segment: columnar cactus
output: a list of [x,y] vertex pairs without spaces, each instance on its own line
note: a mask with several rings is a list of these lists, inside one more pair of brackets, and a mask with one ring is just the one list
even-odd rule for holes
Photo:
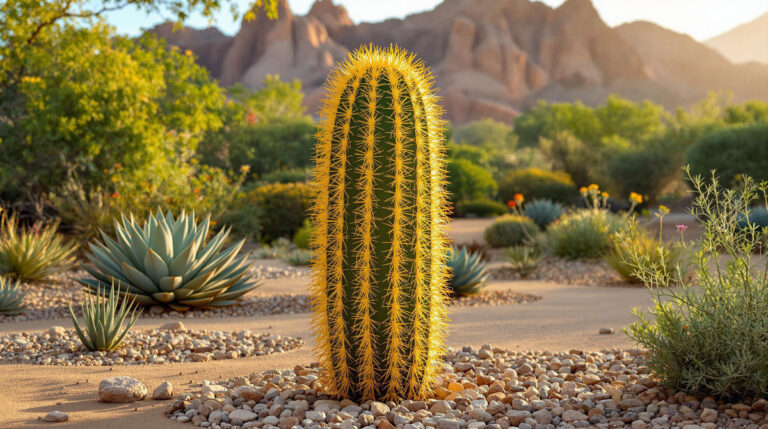
[[313,290],[314,325],[320,358],[324,364],[326,387],[340,396],[364,400],[370,399],[423,398],[429,394],[442,351],[445,331],[445,291],[447,246],[443,231],[446,220],[446,202],[441,110],[436,101],[430,72],[412,55],[398,48],[381,49],[370,47],[357,50],[330,74],[317,142],[315,181],[317,192],[313,215],[315,231],[313,246],[315,250]]

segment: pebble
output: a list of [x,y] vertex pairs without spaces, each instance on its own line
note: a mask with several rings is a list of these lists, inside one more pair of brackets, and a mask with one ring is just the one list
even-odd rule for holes
[[[625,281],[604,261],[592,261],[570,260],[560,258],[546,257],[542,261],[537,269],[526,277],[526,280],[538,280],[563,284],[586,286],[625,285]],[[521,276],[507,265],[488,269],[491,278],[498,280],[522,280]]]
[[144,399],[148,392],[147,387],[137,379],[127,376],[119,376],[103,379],[100,383],[98,393],[100,402],[115,403],[122,403],[139,401]]
[[172,399],[173,395],[173,387],[172,383],[168,381],[164,381],[164,382],[157,386],[153,392],[152,399],[157,400],[165,400]]
[[64,422],[68,421],[69,417],[66,413],[58,411],[53,411],[49,413],[43,418],[44,421],[49,422]]
[[598,334],[601,335],[611,335],[615,333],[613,328],[608,328],[602,327],[604,328],[600,328]]

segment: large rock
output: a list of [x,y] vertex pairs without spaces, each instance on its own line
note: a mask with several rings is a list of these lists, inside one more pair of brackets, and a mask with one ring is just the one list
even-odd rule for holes
[[118,376],[104,379],[100,382],[98,394],[100,402],[117,403],[124,403],[142,400],[146,397],[148,390],[146,386],[138,380],[132,377],[126,376]]
[[173,387],[172,383],[168,381],[164,381],[164,382],[157,386],[153,392],[152,399],[157,400],[167,400],[173,398]]

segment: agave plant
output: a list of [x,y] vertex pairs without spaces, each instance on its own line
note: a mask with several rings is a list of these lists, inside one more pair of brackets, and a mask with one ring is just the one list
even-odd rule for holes
[[526,204],[524,209],[523,214],[533,220],[543,231],[550,224],[559,219],[563,212],[563,208],[561,204],[547,199],[539,199]]
[[121,295],[128,295],[141,305],[164,305],[180,312],[192,308],[213,308],[234,304],[237,298],[259,286],[258,281],[246,276],[249,268],[247,255],[237,256],[245,241],[244,239],[223,251],[222,248],[229,234],[229,229],[223,229],[206,243],[206,238],[210,225],[210,217],[206,217],[200,224],[196,223],[194,212],[191,216],[183,213],[175,219],[169,211],[165,216],[159,209],[156,215],[150,214],[144,225],[139,225],[132,216],[122,216],[122,224],[115,221],[116,240],[101,232],[103,243],[99,242],[90,245],[91,252],[86,256],[91,263],[84,267],[95,279],[84,279],[78,280],[93,292],[115,283],[126,289],[120,291]]
[[[114,284],[110,289],[109,294],[103,293],[101,288],[97,288],[96,295],[86,294],[85,299],[81,306],[85,331],[79,324],[71,305],[69,307],[70,314],[77,334],[84,346],[91,351],[112,351],[119,347],[124,338],[140,316],[136,313],[137,305],[132,299],[119,299],[119,292],[115,294]],[[124,322],[130,314],[126,327],[121,331]]]
[[454,296],[474,295],[482,291],[487,285],[488,275],[486,272],[487,263],[483,260],[481,252],[468,251],[466,247],[458,248],[453,245],[446,263],[451,270],[449,286]]
[[67,269],[73,265],[75,258],[75,246],[67,242],[57,233],[58,223],[47,225],[42,227],[26,228],[20,226],[17,218],[13,215],[9,216],[2,214],[0,218],[0,274],[24,281],[35,281],[42,280],[51,275]]
[[26,293],[21,291],[19,287],[18,281],[12,282],[1,277],[0,278],[0,314],[7,315],[16,315],[22,312],[27,305],[23,303],[23,299]]
[[524,278],[531,274],[537,269],[542,259],[541,251],[535,247],[524,245],[510,246],[505,251],[506,256],[509,258],[512,270],[520,274]]

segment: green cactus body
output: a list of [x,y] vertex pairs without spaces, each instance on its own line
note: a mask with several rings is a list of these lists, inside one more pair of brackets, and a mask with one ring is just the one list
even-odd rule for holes
[[445,180],[441,113],[431,86],[432,76],[414,57],[397,48],[383,50],[371,47],[358,50],[332,73],[327,84],[328,92],[318,136],[315,182],[317,193],[313,214],[315,232],[312,245],[315,250],[313,292],[314,326],[318,339],[318,351],[325,368],[327,387],[337,395],[359,399],[423,398],[431,392],[433,379],[443,347],[445,317],[445,266],[446,244],[443,231],[446,220]]

